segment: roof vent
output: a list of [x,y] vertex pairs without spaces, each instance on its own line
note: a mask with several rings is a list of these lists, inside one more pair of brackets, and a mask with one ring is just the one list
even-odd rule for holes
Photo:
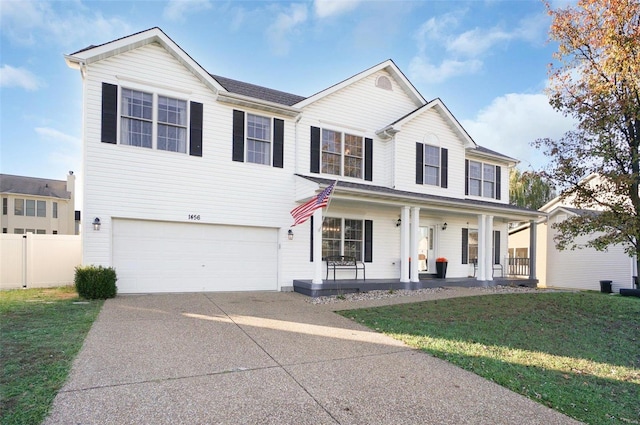
[[385,76],[378,76],[375,83],[376,87],[386,90],[391,91],[392,87],[391,82],[389,78]]

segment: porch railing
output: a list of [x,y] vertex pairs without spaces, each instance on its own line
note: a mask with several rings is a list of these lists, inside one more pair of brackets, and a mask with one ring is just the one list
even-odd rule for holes
[[529,276],[529,269],[530,259],[528,258],[520,257],[516,258],[510,257],[506,258],[507,270],[507,275],[518,276]]

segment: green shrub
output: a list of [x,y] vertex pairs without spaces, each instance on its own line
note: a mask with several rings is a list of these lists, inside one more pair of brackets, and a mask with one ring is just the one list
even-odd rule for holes
[[116,297],[117,289],[116,283],[117,279],[115,269],[110,267],[106,268],[102,266],[87,266],[83,267],[79,266],[75,268],[75,287],[80,297],[87,299],[103,299]]

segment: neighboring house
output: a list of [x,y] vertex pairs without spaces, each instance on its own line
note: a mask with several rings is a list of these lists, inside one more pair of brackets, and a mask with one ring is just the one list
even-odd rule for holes
[[[366,263],[366,277],[417,282],[421,274],[435,274],[435,257],[448,258],[448,277],[472,276],[476,262],[478,280],[491,280],[493,265],[506,258],[508,222],[536,220],[540,213],[508,205],[508,172],[518,161],[477,145],[439,98],[427,102],[390,59],[306,98],[210,74],[157,27],[98,46],[92,46],[65,57],[70,67],[80,70],[83,81],[83,156],[84,162],[83,263],[116,267],[119,293],[198,291],[289,290],[294,280],[305,279],[320,284],[325,277],[325,255],[352,255]],[[320,192],[337,179],[338,183],[327,209],[317,210],[309,221],[292,228],[291,210]],[[338,271],[338,278],[354,278],[353,270]],[[101,224],[96,231],[91,223],[98,219]]]
[[[585,247],[573,250],[557,250],[554,238],[559,232],[553,228],[553,224],[561,222],[572,216],[591,214],[598,214],[598,211],[573,208],[572,200],[558,196],[540,208],[540,211],[549,214],[546,219],[534,223],[536,239],[536,248],[538,286],[543,287],[566,288],[589,290],[600,290],[600,280],[611,280],[614,293],[621,288],[634,288],[633,280],[637,273],[634,259],[624,252],[624,247],[620,245],[609,246],[604,252]],[[526,223],[509,231],[509,263],[516,265],[530,257],[530,233],[531,223]],[[595,236],[582,236],[575,240],[579,247]],[[591,175],[586,179],[587,183],[597,182],[597,176]]]
[[75,212],[74,208],[75,196],[75,177],[71,171],[65,181],[12,175],[0,174],[0,195],[2,199],[2,233],[23,234],[27,233],[42,234],[75,234]]

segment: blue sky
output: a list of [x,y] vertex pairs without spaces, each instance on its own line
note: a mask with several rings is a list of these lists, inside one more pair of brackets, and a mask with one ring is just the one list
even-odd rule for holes
[[520,169],[541,168],[547,160],[528,144],[539,137],[557,138],[573,127],[573,121],[552,110],[544,91],[547,81],[547,67],[557,46],[547,42],[550,20],[542,3],[535,0],[505,1],[344,1],[312,0],[299,2],[271,1],[220,1],[204,0],[182,1],[0,1],[0,135],[1,173],[61,179],[72,169],[81,180],[81,140],[82,90],[80,73],[67,67],[63,55],[157,26],[211,73],[305,96],[309,96],[385,60],[392,59],[427,100],[440,97],[477,143],[521,160]]

